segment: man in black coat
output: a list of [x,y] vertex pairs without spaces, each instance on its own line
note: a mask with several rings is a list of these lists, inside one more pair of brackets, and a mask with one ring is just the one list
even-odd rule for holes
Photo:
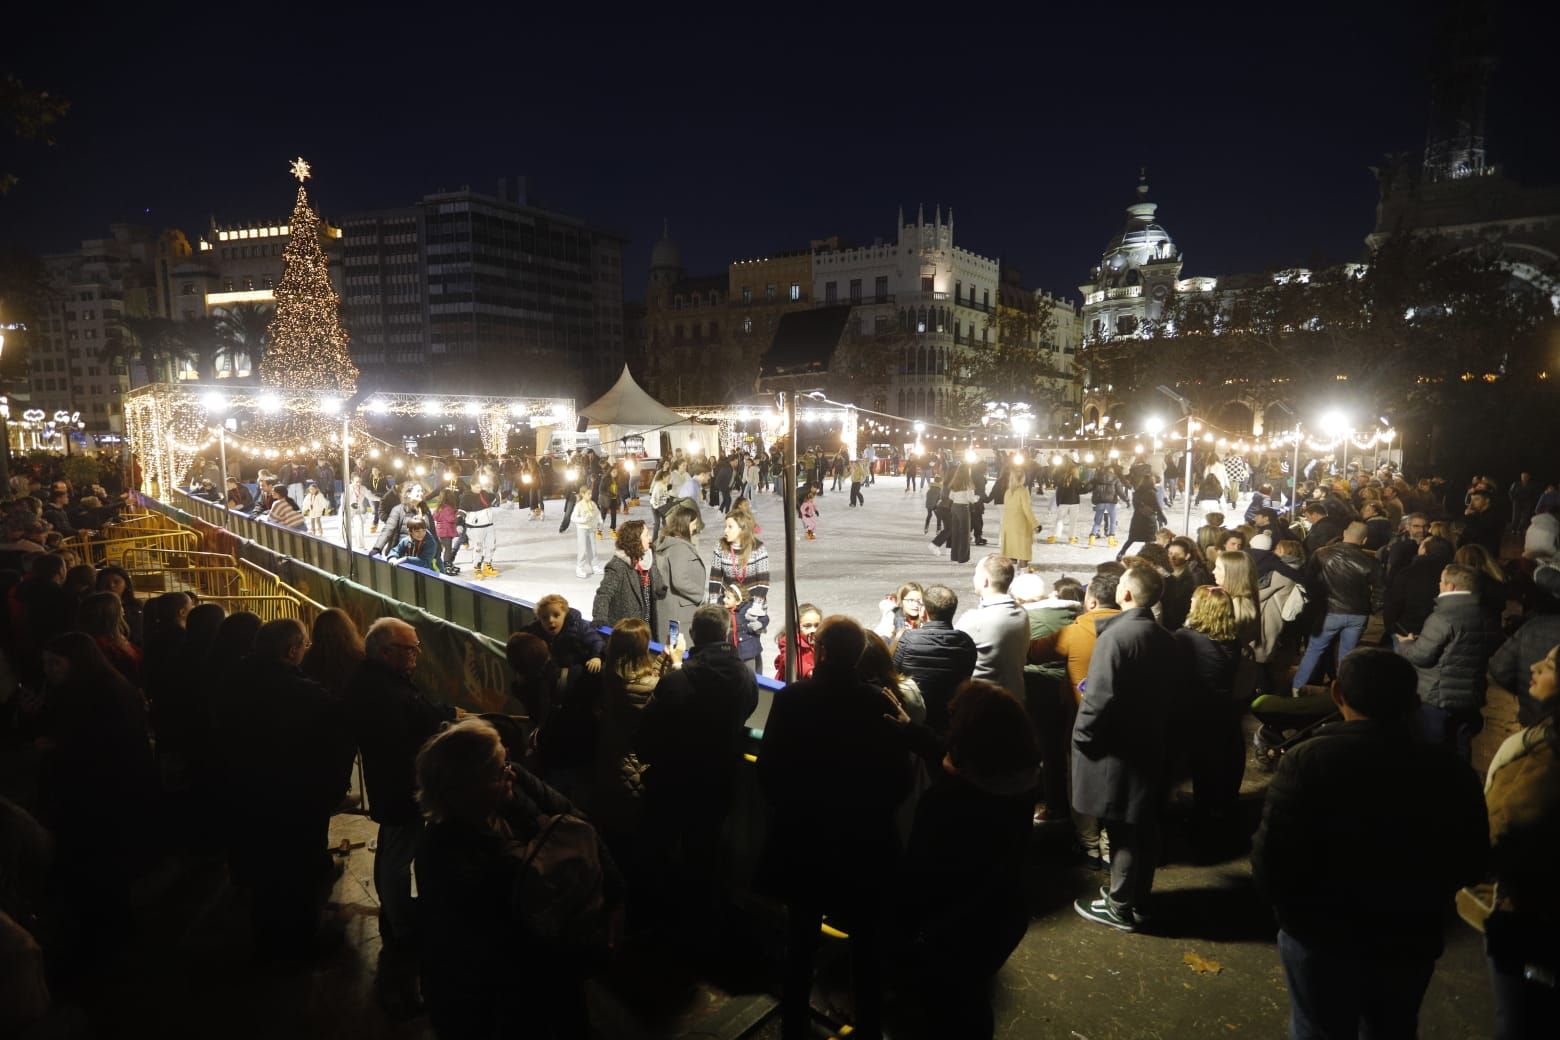
[[[1252,863],[1256,887],[1276,909],[1280,929],[1278,943],[1291,998],[1292,1037],[1414,1036],[1420,1003],[1443,945],[1443,926],[1454,891],[1481,878],[1488,851],[1488,821],[1477,777],[1449,753],[1415,738],[1417,701],[1414,670],[1386,650],[1360,648],[1343,660],[1331,694],[1344,718],[1284,755],[1268,789],[1262,823],[1254,841]],[[1383,873],[1384,885],[1361,885],[1361,869],[1367,863]]]
[[969,634],[954,628],[951,622],[958,608],[957,594],[946,586],[936,585],[926,589],[923,599],[926,620],[917,629],[906,628],[899,633],[894,648],[894,664],[897,671],[916,680],[927,709],[926,724],[941,734],[947,731],[949,719],[948,707],[953,695],[961,684],[971,678],[978,658],[978,650]]
[[376,983],[379,997],[393,1015],[409,1014],[416,1009],[414,939],[411,869],[424,822],[414,800],[416,755],[422,744],[444,724],[460,715],[458,709],[429,702],[411,681],[422,649],[415,627],[397,619],[381,618],[365,634],[365,658],[347,691],[346,704],[361,754],[371,818],[379,825],[373,878],[381,906],[380,929],[383,945]]
[[881,1037],[881,921],[900,849],[894,814],[910,787],[909,761],[904,736],[889,718],[898,708],[883,690],[859,679],[853,670],[866,645],[865,633],[853,619],[835,615],[824,620],[816,638],[816,667],[813,675],[778,693],[768,719],[756,770],[760,786],[772,812],[761,872],[761,886],[786,901],[788,908],[787,964],[782,995],[782,1032],[785,1038],[807,1036],[813,958],[825,912],[850,934],[857,1035],[868,1040]]
[[1341,538],[1348,521],[1341,516],[1330,512],[1323,502],[1311,502],[1306,505],[1303,512],[1310,525],[1305,540],[1306,553],[1308,558],[1314,555],[1320,548]]
[[1421,511],[1404,515],[1401,532],[1378,553],[1385,565],[1385,580],[1389,586],[1398,573],[1412,564],[1419,551],[1419,547],[1428,536],[1428,518]]
[[675,901],[685,907],[687,898],[705,902],[705,910],[717,909],[708,903],[717,893],[716,875],[721,827],[731,807],[733,787],[743,748],[746,722],[759,704],[756,677],[737,656],[728,636],[729,617],[723,608],[709,603],[696,610],[688,632],[693,646],[684,665],[662,678],[650,703],[642,711],[636,742],[637,753],[645,765],[646,833],[661,855],[656,858],[664,865],[676,848],[681,847],[685,898]]
[[252,887],[253,939],[263,957],[300,957],[314,952],[330,865],[326,851],[330,819],[346,791],[354,750],[343,707],[321,685],[303,675],[299,667],[309,643],[306,630],[297,620],[268,621],[258,632],[253,653],[240,664],[236,686],[216,704],[213,721],[227,771],[237,819],[236,860]]
[[1152,567],[1134,566],[1123,574],[1116,592],[1123,613],[1097,622],[1098,634],[1073,731],[1072,801],[1074,810],[1098,818],[1109,835],[1111,848],[1111,884],[1107,896],[1075,901],[1075,909],[1083,918],[1125,931],[1135,931],[1140,926],[1156,870],[1158,817],[1164,797],[1166,738],[1171,705],[1178,699],[1183,665],[1173,636],[1155,621],[1151,609],[1162,593],[1162,579]]
[[1387,637],[1385,644],[1390,646],[1392,635],[1418,634],[1433,609],[1438,595],[1441,573],[1445,566],[1453,562],[1454,550],[1450,542],[1438,537],[1428,537],[1418,544],[1417,554],[1393,576],[1386,588],[1382,611]]
[[1469,503],[1465,512],[1464,523],[1457,542],[1458,549],[1470,544],[1482,545],[1495,559],[1499,560],[1504,532],[1500,517],[1493,508],[1490,490],[1480,487],[1469,496]]

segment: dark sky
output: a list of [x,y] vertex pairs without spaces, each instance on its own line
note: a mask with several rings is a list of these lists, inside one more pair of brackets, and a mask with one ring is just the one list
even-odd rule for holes
[[[740,21],[733,8],[659,7],[665,14],[631,23],[595,4],[586,19],[539,20],[531,3],[488,14],[450,4],[326,14],[322,3],[289,21],[280,4],[252,6],[236,19],[209,5],[171,12],[143,4],[89,17],[76,4],[38,5],[2,60],[29,85],[61,93],[74,103],[54,149],[5,147],[6,166],[23,180],[0,204],[0,241],[43,251],[67,249],[122,218],[197,232],[207,221],[284,220],[292,201],[287,161],[301,153],[315,166],[310,191],[326,217],[408,202],[440,188],[491,191],[499,176],[528,175],[534,200],[627,234],[626,296],[641,297],[649,250],[666,216],[692,274],[836,232],[861,242],[891,235],[897,205],[956,208],[956,244],[1020,267],[1028,284],[1071,295],[1120,223],[1141,163],[1147,163],[1161,219],[1185,253],[1188,276],[1354,257],[1371,226],[1376,189],[1367,167],[1387,151],[1423,148],[1433,5],[1358,3],[1331,5],[1151,5],[1025,5],[1019,13],[941,6],[928,21],[879,4],[865,21],[828,7],[764,6],[762,21]],[[1552,109],[1554,16],[1508,0],[1498,31],[1501,56],[1489,109],[1491,156],[1528,181],[1560,180],[1560,151]]]

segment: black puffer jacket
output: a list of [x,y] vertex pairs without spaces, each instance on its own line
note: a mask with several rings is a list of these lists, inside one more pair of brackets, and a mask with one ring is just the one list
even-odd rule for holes
[[895,645],[894,662],[896,670],[915,679],[927,706],[927,725],[940,732],[945,732],[948,724],[948,704],[959,685],[972,676],[977,658],[977,650],[971,637],[946,621],[928,621],[918,628],[902,630]]
[[1475,594],[1441,594],[1418,639],[1397,642],[1397,652],[1415,666],[1419,674],[1418,693],[1423,703],[1449,711],[1475,709],[1484,705],[1489,661],[1500,644],[1502,636],[1498,623],[1482,609]]
[[1091,505],[1105,505],[1114,504],[1128,497],[1125,487],[1117,474],[1106,467],[1095,472],[1090,485]]
[[1320,579],[1324,587],[1328,614],[1370,615],[1380,594],[1379,561],[1360,546],[1349,543],[1338,543],[1320,548],[1311,561],[1311,576]]

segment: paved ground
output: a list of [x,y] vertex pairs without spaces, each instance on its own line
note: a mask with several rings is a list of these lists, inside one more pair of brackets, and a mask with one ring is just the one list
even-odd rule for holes
[[[1284,1036],[1288,1006],[1270,916],[1252,890],[1248,857],[1240,852],[1221,862],[1192,862],[1179,823],[1167,827],[1167,863],[1157,878],[1155,934],[1126,935],[1083,922],[1071,911],[1070,901],[1095,890],[1104,878],[1071,863],[1057,828],[1037,829],[1030,878],[1033,923],[997,981],[995,997],[999,1038],[1117,1039]],[[431,1038],[425,1019],[402,1025],[387,1022],[372,1001],[371,979],[378,948],[378,905],[372,882],[372,824],[347,814],[335,819],[331,838],[354,843],[334,894],[348,937],[342,948],[312,972],[285,979],[255,972],[249,964],[243,897],[231,888],[219,858],[186,858],[155,873],[139,887],[139,930],[93,986],[60,995],[102,1036],[142,1036],[152,1025],[164,1036]],[[844,493],[824,496],[820,541],[800,545],[801,595],[825,607],[874,621],[877,600],[906,577],[967,587],[973,567],[935,559],[924,548],[920,499],[885,481],[869,491],[866,509],[847,510]],[[751,922],[748,956],[721,965],[719,987],[702,986],[665,958],[634,958],[594,991],[593,1014],[605,1037],[777,1037],[774,1020],[753,1026],[772,1003],[774,937]],[[1448,945],[1426,998],[1421,1034],[1429,1040],[1488,1036],[1492,1009],[1479,938],[1459,922],[1448,920]],[[554,589],[587,606],[595,583],[573,577],[573,534],[558,536],[556,501],[546,526],[526,522],[524,513],[502,512],[499,589],[530,599]],[[1041,547],[1038,564],[1047,573],[1085,575],[1114,549]],[[1494,690],[1479,754],[1484,762],[1513,723],[1510,696]],[[27,797],[28,751],[0,753],[0,793]],[[1360,863],[1360,899],[1378,895],[1407,864]],[[911,994],[900,994],[894,1037],[921,1037]],[[1243,790],[1246,815],[1254,827],[1266,778],[1250,769]],[[757,508],[767,541],[778,548],[778,502],[764,495]],[[840,967],[825,966],[815,1002],[833,1004]],[[995,515],[986,536],[996,543]],[[1036,508],[1049,528],[1048,509]]]

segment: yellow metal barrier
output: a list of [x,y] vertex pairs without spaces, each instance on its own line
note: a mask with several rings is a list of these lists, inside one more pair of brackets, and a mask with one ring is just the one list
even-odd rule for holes
[[201,596],[202,603],[215,603],[223,606],[228,613],[247,611],[255,614],[265,621],[288,618],[297,620],[310,627],[320,611],[324,609],[321,605],[306,600],[296,595],[256,595],[247,593],[233,596]]
[[66,542],[66,547],[76,553],[82,562],[98,567],[109,565],[122,565],[126,553],[146,549],[192,552],[198,549],[200,541],[195,532],[185,529],[171,531],[143,532],[128,536],[122,535],[83,537]]

